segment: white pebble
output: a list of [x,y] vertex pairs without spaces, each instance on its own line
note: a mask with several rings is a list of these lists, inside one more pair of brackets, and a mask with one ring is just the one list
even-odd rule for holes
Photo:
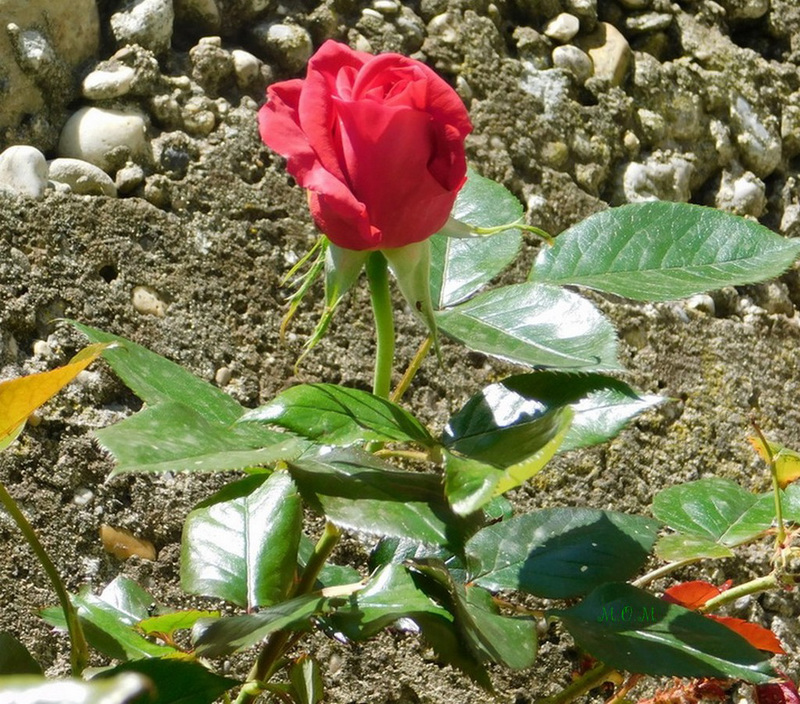
[[277,62],[290,71],[296,72],[305,67],[313,52],[313,42],[308,32],[302,27],[295,25],[277,23],[266,26],[265,33],[263,25],[255,30],[261,36],[265,47]]
[[31,146],[23,145],[15,145],[8,148],[0,154],[0,192],[5,192],[16,195],[38,199],[43,197],[47,184],[47,165],[44,155],[37,149]]
[[563,44],[569,42],[578,32],[580,28],[580,22],[577,17],[568,13],[561,13],[547,23],[543,33],[550,38]]
[[132,44],[137,44],[158,54],[168,49],[172,38],[174,18],[173,0],[135,0],[123,10],[112,15],[110,21],[112,32],[119,45]]
[[577,47],[572,45],[563,45],[555,48],[552,53],[552,58],[554,67],[566,70],[574,75],[579,84],[583,84],[586,80],[592,76],[594,69],[592,61],[588,54]]
[[128,66],[120,66],[112,70],[94,70],[84,78],[82,85],[82,93],[87,99],[94,100],[110,99],[126,95],[130,90],[136,75],[135,69]]
[[706,314],[710,316],[714,316],[716,311],[714,299],[709,294],[698,294],[689,298],[686,302],[687,307],[693,310]]
[[235,49],[231,53],[237,84],[240,89],[245,89],[260,77],[261,70],[261,63],[258,58],[249,52],[239,49]]
[[215,376],[215,380],[218,386],[222,387],[227,386],[230,382],[232,378],[232,372],[230,368],[223,366],[216,370]]
[[141,314],[146,315],[152,315],[158,317],[164,317],[166,313],[167,305],[158,295],[153,289],[145,286],[138,286],[133,289],[132,296],[132,303],[135,310]]
[[70,158],[58,158],[49,162],[48,177],[51,181],[68,184],[73,193],[83,195],[103,195],[113,197],[117,196],[117,189],[111,178],[100,168],[86,161]]
[[146,151],[146,130],[144,118],[139,112],[89,107],[84,107],[72,115],[63,128],[58,145],[58,156],[79,159],[90,162],[108,173],[115,169],[114,155],[108,153],[123,147],[133,159],[142,157]]
[[33,354],[37,357],[48,358],[52,357],[53,353],[52,349],[48,343],[44,340],[36,340],[33,345]]

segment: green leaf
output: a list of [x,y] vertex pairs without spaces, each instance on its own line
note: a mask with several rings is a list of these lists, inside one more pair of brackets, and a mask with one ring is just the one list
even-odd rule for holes
[[784,238],[753,221],[709,208],[681,203],[650,202],[626,205],[596,213],[558,236],[554,246],[542,249],[533,266],[530,279],[543,283],[583,286],[637,300],[656,301],[675,299],[718,288],[745,284],[776,277],[786,270],[800,254],[800,240]]
[[567,610],[556,610],[548,613],[561,619],[579,646],[604,663],[617,669],[656,676],[740,678],[755,683],[764,683],[776,676],[764,654],[758,651],[743,638],[722,624],[679,606],[670,604],[628,584],[610,583],[597,588],[579,604]]
[[548,414],[566,406],[571,407],[574,413],[573,421],[558,452],[599,444],[614,438],[632,418],[664,401],[664,397],[653,395],[640,396],[624,382],[599,374],[573,374],[551,371],[539,371],[534,373],[515,375],[488,386],[469,400],[449,421],[444,430],[442,442],[448,447],[458,446],[468,439],[470,444],[490,447],[506,442],[511,445],[528,434],[535,435],[536,429]]
[[438,545],[460,546],[466,534],[474,529],[473,522],[461,518],[452,512],[444,496],[439,478],[435,475],[394,470],[391,465],[363,452],[352,449],[333,449],[329,451],[306,454],[295,460],[289,461],[289,468],[304,498],[333,523],[343,528],[373,535],[401,537]]
[[445,475],[445,493],[454,512],[459,515],[466,516],[480,509],[490,502],[495,495],[496,488],[504,474],[503,470],[481,461],[459,456],[445,450],[443,452]]
[[151,681],[156,694],[152,700],[153,704],[211,704],[227,691],[240,684],[237,680],[220,676],[210,671],[200,663],[169,659],[151,658],[122,664],[109,670],[103,671],[92,679],[93,683],[117,678],[124,673],[137,673]]
[[617,343],[615,332],[609,320],[584,298],[558,287],[535,283],[526,283],[507,286],[480,294],[467,302],[436,314],[437,322],[442,332],[473,350],[513,362],[533,367],[548,367],[568,370],[615,370],[620,368],[616,357]]
[[0,631],[0,677],[8,675],[24,675],[31,674],[38,675],[42,674],[42,669],[29,652],[26,647],[7,631]]
[[[431,290],[434,308],[440,309],[450,307],[466,299],[485,285],[516,259],[521,245],[521,233],[516,229],[510,229],[491,236],[470,238],[458,238],[436,235],[431,238]],[[492,227],[517,221],[523,214],[523,209],[516,197],[499,184],[482,177],[469,168],[467,181],[459,192],[452,214],[454,219],[476,227]]]
[[31,675],[0,677],[0,690],[4,704],[49,704],[55,702],[61,704],[152,704],[150,680],[133,673],[127,673],[108,680],[86,682],[75,679],[52,680]]
[[430,446],[434,441],[422,424],[412,415],[396,404],[367,392],[331,384],[307,384],[293,387],[282,393],[267,404],[244,414],[238,422],[255,421],[276,425],[322,444],[343,445],[361,444],[372,441],[387,442],[415,442]]
[[[157,644],[142,636],[135,628],[136,624],[148,617],[147,611],[154,599],[129,578],[120,576],[110,583],[99,596],[92,595],[87,586],[71,598],[82,624],[87,640],[92,647],[112,658],[124,661],[150,657],[168,656],[177,652],[174,648]],[[62,629],[67,628],[61,608],[43,609],[42,618],[48,623]]]
[[220,598],[247,609],[274,604],[286,598],[294,581],[297,564],[297,553],[302,523],[302,507],[300,497],[289,473],[277,470],[249,495],[204,506],[191,512],[185,521],[181,555],[181,586],[187,593]]
[[397,563],[389,563],[376,572],[363,588],[350,597],[347,604],[340,607],[328,619],[334,630],[353,640],[365,640],[402,618],[416,619],[419,614],[429,613],[449,617],[447,610],[436,604],[415,582],[405,565]]
[[666,561],[679,561],[701,559],[721,559],[735,556],[733,550],[712,540],[688,535],[681,533],[676,533],[662,536],[657,541],[653,551],[659,558]]
[[244,410],[234,399],[223,391],[195,376],[179,365],[127,339],[101,331],[73,321],[73,326],[94,342],[115,342],[119,345],[104,351],[103,356],[115,372],[133,392],[151,407],[169,401],[179,402],[195,411],[210,423],[231,424],[241,416]]
[[449,610],[455,617],[455,624],[468,648],[480,662],[496,662],[512,669],[523,669],[532,665],[536,657],[537,641],[534,621],[527,618],[513,618],[500,615],[489,593],[479,587],[467,587],[455,581],[445,565],[439,560],[429,558],[412,561],[408,567],[430,581],[425,591]]
[[329,599],[315,594],[305,594],[253,613],[208,621],[198,621],[193,630],[193,639],[196,647],[195,652],[200,657],[215,658],[225,656],[259,643],[264,637],[278,630],[307,630],[311,617],[328,613],[341,603],[342,599]]
[[127,472],[144,472],[155,473],[185,471],[202,472],[213,472],[242,469],[254,465],[265,465],[300,454],[308,444],[296,438],[264,428],[222,425],[210,422],[195,409],[178,402],[166,402],[142,411],[120,422],[95,432],[100,444],[118,460],[111,477]]
[[315,659],[303,654],[298,660],[293,663],[289,671],[289,676],[293,691],[294,699],[298,704],[318,704],[324,700],[324,685],[320,666]]
[[774,506],[767,496],[752,494],[730,480],[719,478],[708,478],[670,487],[659,492],[654,498],[652,508],[653,515],[679,533],[730,548],[755,538],[771,526],[774,516]]
[[172,637],[177,630],[191,629],[199,619],[217,618],[221,615],[219,611],[181,610],[152,616],[141,621],[137,625],[147,636],[158,635],[165,635]]
[[633,576],[646,561],[655,540],[659,524],[649,518],[589,508],[550,508],[532,512],[483,528],[467,542],[466,549],[469,580],[490,590],[518,590],[549,598],[570,598],[587,593],[599,584]]

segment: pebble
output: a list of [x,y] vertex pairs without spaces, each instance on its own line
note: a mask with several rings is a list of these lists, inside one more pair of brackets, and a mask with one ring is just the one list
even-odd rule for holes
[[577,35],[580,28],[580,22],[577,17],[568,13],[561,13],[548,22],[544,30],[544,34],[548,37],[560,43],[564,44],[568,42]]
[[690,162],[680,156],[666,157],[657,154],[642,163],[636,162],[630,163],[623,172],[622,183],[623,196],[626,202],[639,202],[651,200],[663,200],[677,202],[687,202],[691,196],[690,183],[694,168]]
[[726,169],[722,175],[720,186],[715,198],[715,204],[717,208],[742,216],[747,215],[758,218],[766,211],[766,188],[763,181],[749,171],[742,174],[736,174]]
[[152,315],[158,317],[164,317],[166,313],[167,305],[152,288],[145,286],[136,286],[132,292],[132,305],[137,312],[143,315]]
[[780,163],[782,154],[781,141],[777,133],[777,129],[772,129],[760,118],[747,100],[741,96],[736,96],[731,109],[731,123],[737,135],[736,140],[743,162],[756,176],[763,178],[772,173]]
[[765,285],[763,298],[760,302],[761,305],[768,314],[778,314],[790,317],[794,316],[794,305],[790,297],[786,284],[774,281]]
[[393,15],[400,12],[401,8],[400,4],[394,0],[373,0],[372,4],[372,8],[383,15]]
[[727,17],[732,20],[750,20],[757,19],[765,15],[770,7],[770,0],[718,0],[726,12]]
[[791,204],[786,206],[782,215],[779,229],[781,233],[786,236],[793,237],[800,235],[800,205],[796,204]]
[[35,147],[24,145],[16,145],[7,148],[0,155],[0,191],[15,195],[37,199],[41,199],[47,187],[47,163],[43,154]]
[[232,372],[230,368],[224,366],[217,369],[215,375],[215,380],[218,386],[222,387],[227,386],[230,382],[232,378]]
[[574,75],[579,84],[585,83],[587,79],[591,77],[594,71],[594,67],[591,58],[583,51],[577,47],[572,45],[563,45],[555,48],[552,53],[552,58],[554,67],[566,70]]
[[188,25],[199,28],[202,31],[207,31],[214,32],[219,31],[221,24],[221,15],[219,7],[216,0],[179,0],[175,5],[176,21],[182,27]]
[[140,165],[129,162],[124,166],[118,170],[115,176],[115,186],[118,192],[124,194],[130,193],[140,186],[143,182],[145,178],[144,170]]
[[716,313],[716,308],[714,300],[709,294],[698,294],[689,298],[686,302],[686,306],[690,309],[713,317]]
[[629,16],[625,20],[625,25],[628,30],[635,33],[640,33],[653,32],[665,30],[670,27],[673,21],[673,14],[652,12]]
[[116,98],[126,95],[130,90],[136,76],[135,68],[121,65],[114,69],[105,69],[92,71],[84,79],[82,85],[82,93],[85,98],[92,100],[103,100]]
[[144,119],[140,113],[130,110],[118,110],[93,107],[83,107],[69,118],[62,131],[58,146],[58,156],[85,160],[111,174],[119,165],[119,151],[121,147],[133,159],[142,158],[146,153],[146,129]]
[[280,23],[260,23],[253,28],[253,35],[257,42],[272,59],[287,71],[295,73],[303,69],[312,55],[314,49],[312,40],[310,35],[303,27]]
[[69,185],[72,192],[81,195],[101,195],[116,197],[117,190],[113,180],[100,168],[86,161],[72,158],[58,158],[48,162],[48,176],[49,180]]
[[19,26],[10,22],[6,27],[9,37],[14,41],[18,65],[27,73],[41,75],[53,67],[57,61],[56,53],[44,35],[35,29],[21,30]]
[[184,128],[190,135],[203,137],[211,133],[216,125],[216,116],[212,108],[215,103],[204,96],[193,96],[186,101],[182,111],[182,117]]
[[621,5],[627,9],[632,10],[642,10],[648,8],[651,4],[652,0],[620,0]]
[[596,31],[576,42],[580,48],[586,51],[592,60],[594,67],[594,76],[606,80],[613,86],[620,86],[624,81],[631,59],[632,52],[626,39],[613,25],[604,22],[599,24]]
[[137,44],[158,54],[162,53],[170,47],[173,31],[174,17],[173,0],[136,0],[125,9],[111,15],[110,22],[112,32],[119,45]]
[[53,351],[47,341],[39,339],[35,341],[32,348],[34,356],[48,359],[53,356]]
[[258,82],[261,76],[261,61],[251,53],[240,49],[234,49],[231,53],[237,86],[242,90],[246,90]]

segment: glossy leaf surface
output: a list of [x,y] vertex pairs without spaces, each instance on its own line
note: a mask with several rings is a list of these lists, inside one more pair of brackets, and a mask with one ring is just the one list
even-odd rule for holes
[[240,418],[239,423],[254,421],[276,425],[315,441],[325,444],[340,445],[360,444],[371,441],[383,441],[416,442],[429,446],[433,441],[429,433],[415,417],[396,404],[367,392],[332,384],[306,384],[292,387],[280,394],[267,404],[246,413]]
[[776,277],[788,268],[800,254],[800,240],[781,237],[758,223],[711,208],[672,202],[649,202],[626,205],[596,213],[558,236],[553,247],[543,249],[535,261],[530,278],[541,283],[584,286],[636,300],[655,301],[675,299],[726,286],[735,286]]
[[297,564],[297,553],[302,523],[302,504],[294,483],[286,471],[276,471],[251,493],[233,499],[206,504],[191,512],[185,521],[181,555],[181,586],[188,593],[220,598],[248,609],[271,605],[286,598],[294,580]]
[[166,635],[172,638],[176,631],[192,628],[199,619],[217,618],[221,615],[219,611],[181,610],[152,616],[138,622],[137,627],[147,635]]
[[469,301],[436,314],[436,318],[441,331],[475,351],[531,367],[592,371],[618,369],[616,335],[610,321],[586,299],[559,287],[534,283],[507,286],[480,294]]
[[[488,283],[517,257],[522,241],[521,232],[514,228],[489,236],[458,238],[436,235],[431,238],[431,290],[434,308],[439,309],[450,307],[464,300]],[[514,222],[523,216],[523,209],[516,197],[498,183],[482,177],[470,168],[467,182],[459,192],[452,214],[453,219],[477,227],[493,227]]]
[[308,594],[293,598],[254,613],[207,621],[198,621],[193,629],[193,637],[197,656],[213,658],[230,654],[258,643],[269,634],[282,629],[307,630],[311,616],[324,614],[331,611],[340,600],[333,601],[318,595]]
[[687,559],[697,556],[711,556],[717,545],[719,556],[728,556],[730,548],[754,538],[770,527],[774,517],[774,505],[769,494],[759,495],[748,492],[732,481],[720,478],[708,478],[666,488],[656,495],[652,507],[653,515],[678,532],[679,537],[668,536],[671,540],[658,546],[658,554],[668,559]]
[[2,701],[11,704],[50,704],[56,702],[60,704],[127,704],[150,701],[151,685],[148,679],[133,673],[127,673],[108,680],[95,680],[88,682],[76,679],[59,679],[53,680],[31,675],[0,677],[0,692],[2,692]]
[[718,677],[744,680],[756,683],[768,682],[775,674],[765,656],[728,628],[697,613],[659,599],[644,591],[623,583],[610,583],[597,588],[579,604],[569,609],[549,612],[561,619],[579,646],[604,663],[620,670],[651,675],[664,675],[684,677]]
[[340,527],[367,534],[405,538],[438,545],[460,545],[472,524],[453,513],[444,496],[439,478],[432,474],[398,471],[388,464],[366,453],[352,449],[334,449],[329,452],[310,453],[288,463],[290,471],[304,498],[329,520]]
[[504,438],[513,443],[514,434],[527,428],[534,430],[542,416],[569,405],[573,412],[573,421],[558,452],[599,444],[614,438],[632,418],[664,401],[664,397],[653,395],[639,395],[625,383],[613,378],[598,374],[568,374],[551,371],[540,371],[534,373],[515,375],[488,386],[469,400],[449,421],[443,432],[443,442],[447,447],[472,437],[479,442],[488,442],[491,437],[497,442]]
[[490,590],[518,590],[549,598],[570,598],[587,593],[600,584],[633,576],[646,561],[656,537],[659,523],[645,517],[587,508],[551,508],[531,512],[483,528],[467,542],[466,549],[469,580]]
[[42,674],[42,668],[35,660],[25,646],[21,643],[10,633],[6,631],[0,631],[0,676],[33,674],[35,675]]
[[101,673],[93,678],[91,682],[102,682],[110,678],[114,679],[125,673],[136,673],[144,676],[151,682],[157,695],[156,704],[211,704],[227,691],[240,684],[237,680],[217,675],[199,663],[173,659],[149,658],[125,663]]

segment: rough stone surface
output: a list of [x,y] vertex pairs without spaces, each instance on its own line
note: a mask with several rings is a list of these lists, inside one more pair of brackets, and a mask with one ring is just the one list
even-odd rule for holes
[[137,44],[158,54],[163,53],[169,47],[172,36],[174,17],[173,0],[127,0],[119,11],[113,14],[110,19],[110,26],[118,45]]
[[81,69],[98,51],[100,36],[99,17],[95,0],[78,0],[54,3],[50,0],[3,0],[0,4],[0,148],[11,143],[35,143],[45,150],[55,145],[67,104],[76,96]]

